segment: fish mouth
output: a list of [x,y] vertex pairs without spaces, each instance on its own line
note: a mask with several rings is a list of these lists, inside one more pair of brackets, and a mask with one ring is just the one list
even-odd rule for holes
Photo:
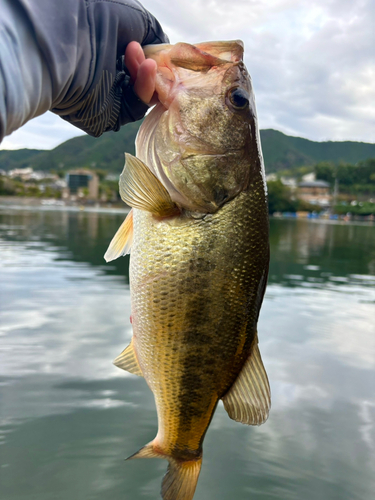
[[205,42],[194,45],[186,43],[148,45],[143,48],[146,58],[151,58],[157,63],[156,90],[160,101],[168,110],[178,93],[193,87],[200,87],[202,77],[204,81],[204,87],[214,90],[219,83],[218,74],[225,73],[227,67],[242,63],[244,47],[241,40],[212,42]]

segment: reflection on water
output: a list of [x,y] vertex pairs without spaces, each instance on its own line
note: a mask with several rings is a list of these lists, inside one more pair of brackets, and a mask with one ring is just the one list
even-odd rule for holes
[[[106,265],[102,257],[110,240],[125,216],[116,214],[14,211],[2,210],[0,216],[0,497],[5,500],[130,499],[158,498],[161,477],[167,462],[147,460],[126,463],[122,460],[152,439],[156,431],[156,414],[152,395],[143,380],[120,371],[110,363],[131,338],[127,258]],[[322,222],[272,220],[271,225],[272,258],[269,284],[260,320],[260,346],[271,383],[273,404],[268,422],[257,429],[232,422],[220,405],[205,439],[203,467],[195,499],[334,500],[371,500],[375,486],[375,226],[333,224]]]

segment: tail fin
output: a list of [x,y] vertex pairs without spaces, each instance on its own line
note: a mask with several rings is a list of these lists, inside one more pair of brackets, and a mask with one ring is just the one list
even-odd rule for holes
[[150,442],[136,453],[127,459],[146,458],[163,458],[169,460],[169,465],[166,473],[163,479],[162,484],[161,493],[163,500],[192,500],[194,495],[202,463],[202,458],[198,458],[193,460],[187,460],[187,461],[175,459],[159,451],[153,446],[153,442]]
[[163,479],[161,493],[163,500],[192,500],[194,495],[199,475],[201,469],[202,459],[201,458],[191,461],[178,461],[173,459],[169,459],[169,464],[167,472]]

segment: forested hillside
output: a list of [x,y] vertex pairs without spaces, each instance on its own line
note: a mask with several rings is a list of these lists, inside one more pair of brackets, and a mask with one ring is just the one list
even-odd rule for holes
[[[67,141],[50,151],[27,150],[9,151],[4,150],[0,151],[0,169],[9,170],[13,168],[24,168],[29,166],[36,170],[53,170],[83,167],[91,167],[117,173],[122,169],[124,151],[134,154],[134,143],[139,123],[132,123],[124,127],[118,132],[106,133],[99,138],[93,138],[87,135],[74,138]],[[356,142],[336,142],[332,141],[324,142],[316,142],[297,137],[288,136],[276,130],[268,129],[261,131],[262,146],[267,173],[308,165],[312,166],[321,161],[340,162],[355,164],[360,161],[375,157],[375,144]]]

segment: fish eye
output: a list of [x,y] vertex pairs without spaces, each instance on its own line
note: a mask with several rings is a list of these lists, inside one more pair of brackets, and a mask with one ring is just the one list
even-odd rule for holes
[[248,93],[244,90],[238,87],[233,89],[232,89],[229,94],[229,99],[232,105],[237,109],[243,109],[249,106],[249,97]]

